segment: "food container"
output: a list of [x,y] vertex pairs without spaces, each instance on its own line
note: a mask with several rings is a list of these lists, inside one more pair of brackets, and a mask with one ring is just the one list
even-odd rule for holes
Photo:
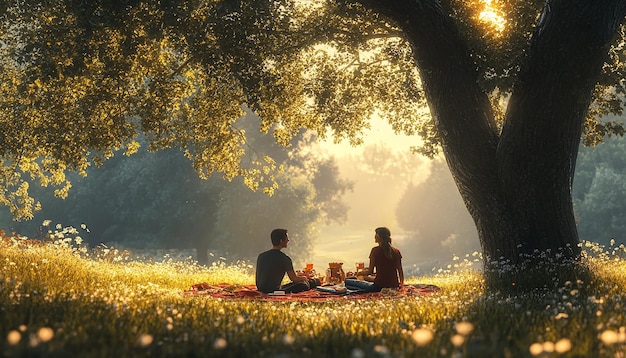
[[307,263],[305,268],[303,270],[303,275],[310,279],[312,279],[316,277],[316,272],[314,268],[312,263]]
[[342,267],[343,263],[334,262],[329,263],[329,267],[326,271],[326,282],[332,284],[336,284],[345,282],[345,273]]

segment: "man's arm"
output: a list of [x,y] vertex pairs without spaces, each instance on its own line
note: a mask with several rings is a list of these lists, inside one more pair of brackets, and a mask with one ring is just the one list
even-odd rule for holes
[[305,281],[308,279],[304,276],[298,276],[293,269],[289,271],[287,271],[287,274],[289,278],[292,282],[300,282]]

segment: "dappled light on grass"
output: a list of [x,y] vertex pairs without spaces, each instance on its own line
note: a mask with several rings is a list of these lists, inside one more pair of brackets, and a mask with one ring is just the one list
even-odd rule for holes
[[244,262],[229,264],[219,260],[209,267],[198,266],[191,260],[171,260],[136,261],[125,252],[110,247],[87,250],[68,233],[45,242],[37,242],[23,238],[7,238],[0,245],[0,308],[4,317],[0,332],[5,356],[41,355],[60,355],[80,352],[82,356],[166,355],[175,356],[275,356],[280,355],[369,357],[392,356],[500,356],[507,352],[515,356],[614,356],[626,348],[626,319],[623,313],[626,283],[624,248],[603,248],[593,244],[585,244],[585,262],[596,275],[593,282],[570,281],[558,286],[522,292],[512,290],[486,291],[484,280],[473,259],[463,260],[431,276],[407,277],[407,283],[428,283],[442,287],[441,292],[427,296],[395,298],[391,295],[378,299],[316,302],[222,299],[205,296],[186,296],[181,293],[195,283],[244,285],[254,283],[252,267]]

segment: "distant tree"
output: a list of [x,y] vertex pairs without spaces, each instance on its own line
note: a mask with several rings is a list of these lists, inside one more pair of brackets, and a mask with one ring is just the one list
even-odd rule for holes
[[[272,229],[279,227],[288,229],[293,240],[290,244],[290,254],[296,262],[301,264],[311,253],[315,239],[319,236],[318,228],[321,223],[343,223],[347,218],[348,207],[342,200],[344,194],[352,189],[352,183],[341,178],[337,165],[332,157],[325,157],[323,153],[311,152],[311,144],[315,143],[315,138],[305,134],[298,137],[293,146],[286,150],[277,145],[272,139],[266,136],[253,137],[249,144],[257,149],[264,148],[264,153],[283,163],[284,171],[275,177],[278,188],[271,197],[264,193],[245,190],[244,185],[231,185],[224,187],[220,194],[220,201],[214,228],[210,234],[213,242],[221,242],[224,248],[231,253],[244,258],[253,258],[271,245],[269,234]],[[235,182],[244,180],[238,177]]]
[[580,234],[583,239],[608,245],[613,237],[617,242],[626,243],[626,188],[626,139],[620,138],[608,138],[604,145],[592,148],[581,148],[579,156],[579,163],[574,181],[574,201]]
[[310,178],[312,184],[315,189],[316,197],[316,202],[320,203],[320,208],[324,218],[324,222],[329,223],[333,222],[338,223],[342,223],[347,220],[350,207],[342,200],[345,194],[353,189],[353,181],[341,178],[338,165],[334,158],[320,158],[314,160],[311,164],[300,170],[300,175]]
[[453,179],[443,159],[432,160],[431,173],[425,181],[408,187],[398,203],[396,214],[399,226],[410,234],[408,239],[411,244],[408,249],[405,249],[407,256],[423,260],[438,258],[449,259],[454,254],[459,255],[478,250],[478,236],[470,215],[466,211]]
[[293,177],[288,172],[277,178],[281,188],[274,196],[270,197],[261,193],[242,190],[242,187],[230,186],[223,194],[215,227],[211,234],[213,241],[223,241],[223,246],[230,254],[242,258],[253,258],[261,252],[271,248],[270,233],[274,228],[285,228],[289,230],[291,239],[289,246],[290,255],[296,262],[301,263],[312,253],[313,245],[318,234],[319,219],[322,215],[320,208],[315,203],[315,191],[313,186],[306,177]]
[[362,231],[364,225],[376,227],[382,225],[396,227],[395,206],[403,191],[409,185],[420,175],[419,168],[428,165],[428,159],[414,154],[407,150],[399,151],[384,143],[364,145],[361,151],[346,155],[341,162],[341,167],[343,175],[354,180],[354,191],[348,195],[347,200],[351,204],[350,211],[350,228],[344,227],[342,229]]

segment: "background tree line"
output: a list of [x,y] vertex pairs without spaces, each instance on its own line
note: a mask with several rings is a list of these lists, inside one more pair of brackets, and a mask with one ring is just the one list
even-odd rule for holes
[[[374,222],[382,215],[371,208],[344,202],[343,197],[356,183],[342,179],[335,159],[318,152],[313,137],[300,136],[290,150],[276,144],[272,139],[248,129],[253,147],[286,161],[287,170],[280,177],[280,190],[273,196],[251,191],[240,183],[230,183],[217,176],[202,180],[177,148],[156,152],[142,151],[127,158],[119,155],[106,162],[102,168],[92,170],[86,179],[77,175],[72,179],[74,186],[66,200],[55,199],[49,191],[39,189],[37,195],[42,198],[43,209],[32,221],[14,222],[5,208],[0,219],[0,226],[28,234],[38,234],[42,220],[49,219],[65,224],[87,224],[91,232],[85,238],[91,246],[103,243],[132,248],[193,248],[201,252],[213,250],[230,253],[233,258],[251,259],[268,245],[267,234],[274,224],[283,223],[297,239],[292,242],[293,253],[299,260],[310,256],[321,224],[331,222],[343,225],[350,211],[361,221]],[[383,146],[370,145],[365,147],[360,157],[350,158],[356,167],[350,177],[369,181],[382,188],[381,195],[390,200],[396,200],[383,189],[390,176],[398,176],[408,185],[399,197],[394,215],[399,228],[409,234],[405,255],[419,260],[448,259],[452,256],[480,250],[475,227],[462,202],[445,162],[440,158],[430,162],[431,171],[425,181],[414,184],[410,177],[411,171],[422,159],[411,154],[403,155],[395,153]],[[580,147],[573,191],[578,227],[582,239],[606,245],[613,239],[619,244],[626,242],[626,151],[626,138],[613,136],[597,147]],[[256,119],[251,116],[241,123],[250,126]],[[390,215],[381,221],[395,220]]]
[[236,123],[246,133],[249,157],[269,155],[284,167],[275,178],[278,188],[271,197],[261,191],[252,191],[237,178],[230,182],[217,175],[203,180],[177,147],[155,152],[142,149],[128,158],[119,152],[100,168],[90,168],[88,177],[72,176],[73,187],[65,201],[55,198],[51,192],[35,187],[43,208],[32,221],[12,222],[10,213],[4,208],[1,218],[0,227],[10,228],[27,236],[42,236],[42,220],[74,226],[84,223],[90,230],[82,237],[92,246],[102,243],[130,248],[161,248],[196,249],[199,263],[205,264],[208,260],[207,249],[229,254],[229,259],[251,259],[270,245],[269,232],[276,227],[286,227],[294,239],[291,244],[294,259],[303,261],[311,251],[320,222],[343,222],[347,216],[347,206],[342,200],[342,195],[352,187],[350,182],[340,178],[334,158],[310,151],[310,143],[316,139],[303,131],[292,140],[292,145],[287,148],[277,144],[272,137],[258,132],[258,118],[250,113]]

